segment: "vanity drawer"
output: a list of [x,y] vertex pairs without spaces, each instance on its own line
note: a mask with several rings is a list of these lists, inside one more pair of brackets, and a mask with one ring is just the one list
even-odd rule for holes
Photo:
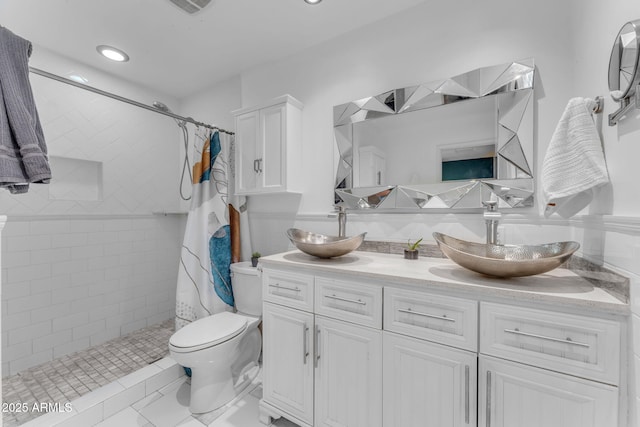
[[379,329],[382,329],[382,287],[364,283],[329,279],[317,277],[315,284],[315,313],[329,317]]
[[472,351],[477,351],[477,320],[478,306],[477,302],[459,298],[406,290],[390,287],[384,287],[384,329],[390,331],[452,346]]
[[263,269],[262,281],[263,285],[263,300],[311,312],[313,311],[313,290],[314,276],[268,269]]
[[619,384],[620,334],[620,324],[614,321],[520,307],[482,302],[481,307],[480,325],[481,337],[480,351],[483,353],[577,376],[591,379],[615,385]]

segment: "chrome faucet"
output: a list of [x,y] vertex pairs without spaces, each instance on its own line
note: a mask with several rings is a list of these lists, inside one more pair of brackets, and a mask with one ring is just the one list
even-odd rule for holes
[[346,208],[343,206],[337,206],[338,214],[338,236],[341,237],[345,237],[346,235],[346,227],[347,215]]
[[482,203],[486,208],[483,215],[486,225],[486,243],[491,244],[498,245],[498,228],[499,222],[503,215],[497,210],[497,201],[486,201]]

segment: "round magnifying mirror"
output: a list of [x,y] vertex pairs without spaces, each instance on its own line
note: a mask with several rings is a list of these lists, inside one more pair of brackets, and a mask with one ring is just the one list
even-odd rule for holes
[[633,95],[635,88],[640,81],[640,77],[638,67],[638,56],[640,52],[640,20],[636,20],[627,23],[623,26],[616,38],[611,53],[608,78],[609,82],[609,89],[612,93],[612,97],[618,101]]

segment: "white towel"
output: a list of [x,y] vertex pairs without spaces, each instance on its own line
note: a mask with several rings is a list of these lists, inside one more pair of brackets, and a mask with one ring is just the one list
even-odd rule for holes
[[545,156],[542,167],[541,180],[546,208],[544,214],[546,218],[555,212],[564,218],[568,218],[576,214],[590,203],[593,197],[593,189],[609,182],[608,174],[601,142],[592,117],[596,102],[587,98],[573,98],[569,102],[555,130]]

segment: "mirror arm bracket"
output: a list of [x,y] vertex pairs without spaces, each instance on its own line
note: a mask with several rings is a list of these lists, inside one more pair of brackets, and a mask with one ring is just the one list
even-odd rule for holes
[[609,126],[613,126],[617,125],[620,120],[633,108],[640,109],[640,85],[637,85],[633,95],[625,98],[620,99],[621,107],[613,113],[609,114],[608,118],[608,122]]

